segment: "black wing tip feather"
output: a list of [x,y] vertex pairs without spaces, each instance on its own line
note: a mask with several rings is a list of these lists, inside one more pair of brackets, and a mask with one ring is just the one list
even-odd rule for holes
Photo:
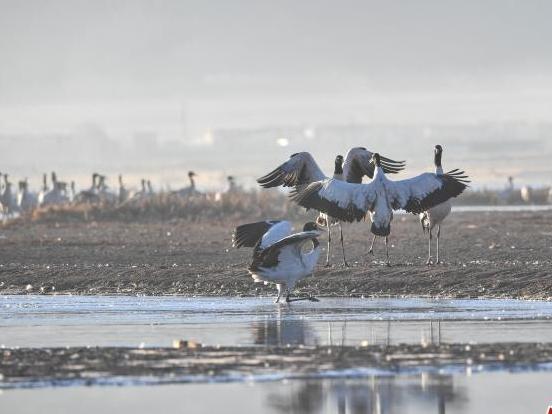
[[[374,175],[375,167],[374,162],[369,162],[368,165],[363,165],[356,160],[351,164],[351,169],[347,178],[347,182],[356,183],[362,183],[362,177],[365,175],[372,179]],[[380,157],[381,164],[383,169],[386,174],[395,174],[405,169],[406,161],[395,161],[385,157]]]
[[259,241],[268,230],[271,227],[281,221],[278,220],[271,220],[269,221],[262,221],[253,223],[249,223],[237,226],[233,233],[232,238],[232,243],[233,247],[237,248],[244,247],[255,247]]
[[386,157],[380,155],[380,160],[383,171],[387,174],[395,174],[405,169],[406,165],[406,161],[396,161]]
[[435,206],[460,195],[468,186],[471,181],[467,179],[469,178],[464,171],[456,169],[436,177],[443,181],[443,185],[438,189],[429,194],[421,200],[417,199],[410,199],[405,207],[406,211],[415,214],[420,214]]
[[472,181],[468,180],[469,176],[465,174],[464,170],[454,169],[444,174],[444,176],[447,176],[459,182],[467,185]]
[[271,188],[280,186],[289,187],[297,186],[300,182],[299,172],[295,171],[287,172],[280,166],[264,176],[259,178],[255,181],[264,188]]
[[343,221],[350,222],[359,221],[365,218],[366,212],[357,208],[351,204],[345,208],[340,207],[334,202],[328,200],[320,196],[318,193],[323,186],[323,182],[316,182],[309,185],[296,187],[291,193],[290,196],[291,200],[308,210],[313,209],[324,213],[333,218]]
[[400,165],[404,165],[406,164],[406,160],[397,161],[381,155],[380,153],[380,161],[383,163],[393,164]]
[[279,186],[283,183],[282,179],[284,175],[284,173],[280,167],[278,167],[272,171],[256,180],[258,184],[259,184],[264,188],[270,188]]

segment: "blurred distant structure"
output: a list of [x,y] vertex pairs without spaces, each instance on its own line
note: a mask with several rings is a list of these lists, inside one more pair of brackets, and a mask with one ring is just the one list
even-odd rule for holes
[[433,148],[436,142],[454,149],[451,153],[451,163],[462,163],[474,178],[473,189],[500,187],[504,176],[510,176],[508,183],[497,196],[496,203],[522,202],[521,195],[514,188],[514,176],[523,176],[524,185],[530,185],[533,189],[532,198],[539,188],[548,188],[552,182],[552,171],[547,154],[552,152],[552,123],[481,123],[445,125],[409,124],[404,125],[359,123],[335,125],[296,125],[249,128],[214,129],[208,131],[209,139],[191,139],[186,141],[181,137],[162,138],[156,131],[139,131],[128,137],[122,137],[115,133],[107,133],[102,127],[91,123],[62,134],[0,134],[0,145],[7,150],[0,157],[1,168],[15,177],[29,177],[29,189],[36,189],[42,173],[54,169],[66,176],[71,176],[81,188],[88,183],[90,171],[102,171],[110,177],[123,172],[128,181],[137,183],[145,174],[154,183],[166,188],[179,188],[182,176],[192,168],[202,175],[201,188],[222,191],[226,188],[223,178],[229,172],[239,179],[244,188],[256,188],[255,178],[265,170],[267,165],[286,159],[293,153],[307,151],[313,153],[322,165],[331,166],[336,155],[353,146],[368,146],[407,161],[409,168],[403,174],[416,174],[432,168],[426,154],[428,148]]

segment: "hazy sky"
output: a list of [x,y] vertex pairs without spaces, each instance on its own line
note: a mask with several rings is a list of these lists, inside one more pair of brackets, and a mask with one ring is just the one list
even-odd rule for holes
[[123,138],[142,130],[155,131],[164,139],[192,137],[211,127],[253,127],[267,124],[369,122],[472,122],[482,120],[552,121],[552,2],[543,0],[411,1],[242,1],[156,1],[0,0],[0,134],[70,131],[87,122],[101,125],[112,135]]

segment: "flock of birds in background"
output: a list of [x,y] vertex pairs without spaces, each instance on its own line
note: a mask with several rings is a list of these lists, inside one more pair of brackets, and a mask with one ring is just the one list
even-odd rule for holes
[[[59,180],[56,173],[52,172],[49,186],[47,174],[43,174],[42,188],[37,192],[31,191],[27,179],[19,181],[17,192],[13,188],[13,184],[9,179],[9,174],[0,174],[0,213],[6,218],[19,214],[29,214],[38,208],[44,207],[85,204],[121,205],[147,199],[155,194],[151,181],[146,179],[141,179],[141,188],[137,191],[129,190],[124,184],[122,175],[118,176],[119,187],[117,191],[110,190],[106,182],[106,176],[98,173],[93,173],[90,187],[77,193],[74,180],[69,183]],[[169,192],[170,194],[184,198],[203,195],[196,187],[195,179],[196,173],[190,170],[187,175],[191,184],[178,190]],[[234,176],[227,176],[228,186],[227,193],[239,192],[241,188],[236,184]]]
[[[436,144],[434,151],[435,172],[421,174],[412,178],[394,181],[389,179],[385,174],[393,174],[405,169],[405,161],[395,161],[361,147],[352,148],[344,159],[341,155],[336,156],[333,177],[326,176],[308,152],[296,153],[275,169],[256,181],[263,187],[292,187],[290,198],[300,206],[318,211],[319,215],[316,221],[306,223],[301,232],[294,233],[290,222],[283,220],[269,220],[241,225],[236,228],[233,235],[233,243],[236,248],[245,247],[253,248],[253,260],[248,269],[255,282],[273,283],[279,292],[275,302],[280,302],[283,292],[287,302],[302,300],[318,301],[312,296],[291,298],[292,291],[299,280],[313,273],[321,252],[319,238],[321,234],[318,227],[325,227],[328,233],[326,266],[330,266],[331,226],[339,226],[343,260],[343,264],[347,266],[341,222],[355,222],[370,217],[373,237],[371,251],[376,237],[385,237],[386,263],[389,267],[388,237],[390,233],[394,210],[400,210],[419,215],[423,230],[428,232],[429,242],[427,265],[434,264],[431,254],[433,231],[437,227],[437,251],[435,263],[439,263],[439,240],[441,232],[441,224],[451,211],[450,199],[461,194],[470,182],[463,171],[455,169],[445,173],[441,164],[443,148]],[[372,180],[368,183],[362,184],[364,175]]]

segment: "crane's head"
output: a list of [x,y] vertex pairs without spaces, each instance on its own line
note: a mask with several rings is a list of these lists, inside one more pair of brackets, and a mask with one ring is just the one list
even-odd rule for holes
[[334,174],[343,174],[343,156],[341,155],[337,155],[335,159]]
[[316,223],[314,222],[307,222],[303,227],[303,231],[318,231],[318,227]]

